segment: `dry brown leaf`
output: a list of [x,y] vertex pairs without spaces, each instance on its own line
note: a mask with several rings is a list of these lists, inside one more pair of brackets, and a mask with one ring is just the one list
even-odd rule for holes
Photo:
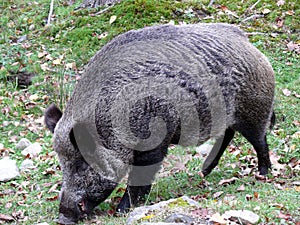
[[0,220],[7,222],[11,222],[15,220],[14,219],[12,216],[3,214],[0,214]]
[[5,205],[6,210],[7,209],[11,208],[13,204],[11,202],[7,202]]
[[118,16],[114,15],[110,17],[109,23],[111,24],[116,21],[117,17]]
[[58,192],[58,190],[56,190],[58,186],[57,182],[56,184],[55,184],[49,189],[48,193],[54,192]]
[[293,10],[289,10],[285,12],[287,13],[286,14],[291,16],[294,15],[294,11]]
[[253,196],[249,194],[246,194],[245,197],[246,200],[249,201],[253,199]]
[[245,186],[243,184],[237,188],[238,189],[236,190],[240,192],[245,191]]
[[38,58],[41,58],[48,54],[48,53],[44,51],[45,52],[39,52],[38,54]]
[[58,195],[54,195],[56,196],[47,197],[46,200],[49,201],[56,201],[58,199]]
[[296,126],[299,126],[300,125],[300,121],[296,120],[294,122],[293,120],[293,124]]
[[213,194],[213,198],[217,198],[221,196],[224,192],[222,191],[218,191],[220,192],[217,192]]
[[277,183],[274,183],[274,185],[277,189],[282,190],[284,189],[281,184]]
[[267,9],[263,9],[262,13],[265,14],[269,14],[271,11],[272,10],[265,8]]
[[222,180],[219,182],[219,185],[225,185],[234,183],[237,179],[238,181],[238,178],[234,177],[231,178]]
[[289,220],[291,217],[291,215],[287,213],[283,213],[280,211],[277,217],[282,219]]
[[276,203],[270,204],[271,207],[275,207],[279,209],[283,209],[284,207],[284,205],[282,204]]
[[282,91],[285,96],[289,97],[291,95],[291,91],[287,89],[283,89]]
[[287,45],[288,50],[290,51],[294,51],[299,54],[300,54],[300,43],[296,43],[292,41],[290,41]]
[[53,65],[60,65],[62,61],[63,60],[59,58],[57,59],[56,59],[52,61]]
[[285,4],[285,1],[283,0],[278,0],[276,4],[278,5],[276,6],[281,6]]

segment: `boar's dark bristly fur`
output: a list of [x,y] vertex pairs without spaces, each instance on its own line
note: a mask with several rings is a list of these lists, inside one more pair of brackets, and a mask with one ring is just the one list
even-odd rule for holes
[[45,121],[48,127],[54,134],[54,148],[58,155],[63,174],[59,222],[63,224],[72,224],[90,214],[95,206],[106,199],[124,176],[128,173],[128,184],[124,195],[116,211],[122,213],[138,204],[145,194],[149,193],[152,183],[170,144],[191,145],[199,145],[211,138],[216,139],[216,143],[203,165],[203,174],[208,175],[218,163],[221,156],[237,131],[241,133],[254,147],[258,158],[258,171],[265,176],[271,166],[266,136],[267,129],[274,120],[273,107],[275,82],[272,68],[266,57],[249,42],[245,34],[235,26],[223,24],[198,24],[177,26],[167,25],[150,27],[122,34],[103,47],[90,61],[82,78],[76,86],[63,114],[53,104],[45,113]]

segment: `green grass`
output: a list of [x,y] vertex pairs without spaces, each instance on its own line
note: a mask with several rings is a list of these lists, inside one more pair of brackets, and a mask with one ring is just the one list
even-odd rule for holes
[[[294,158],[300,160],[300,137],[295,134],[300,128],[295,122],[300,120],[300,78],[299,53],[288,51],[286,44],[292,41],[299,43],[300,37],[300,5],[294,0],[279,6],[272,0],[261,1],[251,12],[246,10],[257,1],[230,1],[224,0],[216,1],[212,7],[207,6],[209,1],[172,1],[128,0],[116,5],[101,15],[93,15],[102,9],[75,10],[80,4],[80,0],[71,6],[67,6],[64,1],[55,1],[55,8],[50,27],[45,26],[49,9],[49,1],[43,0],[33,2],[28,0],[9,0],[0,3],[0,140],[5,149],[0,149],[1,157],[6,153],[20,165],[24,158],[15,147],[16,142],[23,137],[42,145],[43,151],[34,162],[37,168],[29,173],[24,173],[13,181],[0,183],[0,213],[14,216],[19,224],[32,224],[43,222],[54,224],[53,220],[57,217],[59,202],[56,198],[57,192],[48,192],[53,185],[58,184],[60,190],[61,173],[57,158],[52,153],[52,136],[41,123],[42,112],[50,103],[54,102],[63,108],[71,93],[77,77],[82,73],[84,66],[95,53],[106,43],[117,35],[131,29],[174,21],[175,24],[205,22],[226,22],[236,24],[251,34],[250,41],[268,56],[276,74],[276,98],[275,109],[277,116],[277,122],[273,131],[269,133],[268,138],[272,152],[280,157],[279,162],[286,165]],[[291,170],[286,166],[281,172],[281,176],[269,175],[270,182],[263,182],[256,179],[253,173],[239,177],[239,172],[251,166],[253,162],[243,158],[248,154],[255,158],[251,145],[238,134],[232,145],[237,147],[242,152],[236,155],[228,151],[222,158],[218,167],[204,181],[199,175],[201,159],[196,157],[194,149],[189,150],[179,147],[171,150],[169,154],[185,158],[187,151],[195,157],[185,164],[187,170],[169,171],[173,168],[165,166],[165,172],[170,171],[169,176],[157,178],[146,204],[184,195],[194,196],[203,207],[211,208],[215,211],[222,213],[230,209],[249,209],[259,214],[262,224],[272,223],[279,224],[295,224],[299,219],[299,188],[292,182],[299,180],[299,170]],[[104,211],[113,210],[122,194],[123,186],[114,192],[109,200],[101,204],[96,211],[97,224],[123,224],[126,218],[116,218],[109,215],[102,215]],[[25,89],[18,88],[16,83],[8,81],[9,72],[25,71],[36,74],[32,85]],[[246,18],[255,14],[261,14],[266,9],[271,10],[263,18],[241,22]],[[236,183],[225,186],[217,184],[222,180],[238,176]],[[280,210],[286,214],[290,214],[293,219],[289,221],[277,217]],[[113,15],[117,16],[116,21],[110,25],[109,20]],[[292,92],[290,96],[284,95],[283,88]],[[284,20],[283,26],[278,26],[278,17]],[[220,191],[225,193],[214,199],[214,194]],[[243,183],[245,190],[241,192],[236,191]],[[245,195],[254,196],[258,194],[258,198],[246,199]],[[19,43],[19,38],[26,35],[26,40]],[[234,196],[232,201],[225,200],[229,196]],[[52,174],[43,173],[51,168]],[[282,204],[282,208],[276,207],[275,203]],[[33,101],[31,95],[38,95]],[[278,189],[277,183],[284,189]],[[173,161],[171,157],[166,161]]]

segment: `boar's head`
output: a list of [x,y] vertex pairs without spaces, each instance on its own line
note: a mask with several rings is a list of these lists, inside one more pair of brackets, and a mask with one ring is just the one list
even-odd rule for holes
[[[80,152],[75,138],[73,128],[68,128],[68,124],[60,120],[64,120],[62,112],[54,105],[51,105],[45,112],[45,122],[50,131],[54,134],[54,150],[57,152],[63,174],[63,179],[60,197],[59,216],[58,223],[63,224],[74,224],[92,212],[93,208],[106,199],[118,184],[103,177],[88,164]],[[87,139],[86,142],[90,148],[91,146],[92,140]],[[86,129],[81,132],[86,133]]]

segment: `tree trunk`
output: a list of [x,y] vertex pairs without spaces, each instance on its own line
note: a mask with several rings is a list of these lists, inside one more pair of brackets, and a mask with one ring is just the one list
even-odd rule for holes
[[121,1],[122,0],[83,0],[81,7],[84,8],[94,8],[105,5],[109,5],[117,3]]

